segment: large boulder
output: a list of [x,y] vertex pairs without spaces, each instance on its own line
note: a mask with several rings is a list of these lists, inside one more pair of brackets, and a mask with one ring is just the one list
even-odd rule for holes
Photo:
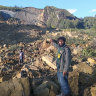
[[72,95],[73,96],[78,96],[79,94],[79,86],[78,88],[79,84],[79,81],[78,83],[79,79],[79,72],[75,71],[71,72],[69,72],[69,77],[68,78],[70,79],[68,79],[71,91]]
[[24,78],[18,79],[15,78],[15,79],[8,81],[0,83],[0,96],[30,96],[30,88],[29,79],[28,78]]
[[57,93],[58,95],[59,89],[59,88],[54,82],[50,81],[46,81],[40,85],[35,89],[34,90],[34,95],[37,96],[56,96]]
[[[82,96],[82,95],[85,96],[92,96],[90,91],[90,87],[88,87],[84,89],[82,93],[84,93],[79,95]],[[95,96],[95,95],[94,94],[94,96]]]
[[88,74],[92,74],[94,70],[92,70],[94,69],[85,62],[81,62],[83,63],[79,63],[77,66],[76,64],[74,69],[78,70],[78,72],[82,72]]
[[[17,75],[22,77],[25,76],[30,76],[28,77],[33,78],[39,76],[39,72],[37,71],[39,71],[38,67],[35,66],[31,64],[31,65],[26,64],[22,67],[21,71],[22,72]],[[21,74],[21,75],[20,76],[20,74]]]
[[87,60],[90,64],[90,66],[94,66],[96,64],[96,60],[92,58],[88,58]]
[[53,57],[52,56],[44,55],[46,56],[42,56],[42,60],[45,62],[46,62],[47,65],[54,69],[56,69],[56,61],[53,61]]
[[94,84],[91,88],[91,96],[96,96],[96,84]]
[[[80,91],[79,95],[82,96],[93,96],[88,94],[91,94],[90,91],[91,88],[88,87],[92,86],[95,82],[96,84],[96,74],[88,74],[80,72],[79,75],[79,93]],[[94,87],[94,86],[93,85],[93,87]],[[94,95],[95,96],[96,94]]]

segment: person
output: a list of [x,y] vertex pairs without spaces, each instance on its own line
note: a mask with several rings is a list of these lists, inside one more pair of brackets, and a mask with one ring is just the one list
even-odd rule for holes
[[57,48],[58,49],[56,62],[57,70],[57,76],[61,89],[61,96],[70,96],[70,90],[68,82],[68,73],[69,67],[71,63],[71,51],[69,47],[65,44],[66,40],[66,38],[64,37],[59,37],[56,43],[56,40],[51,40],[53,46]]
[[19,64],[22,65],[24,61],[24,53],[22,48],[20,49],[19,58]]

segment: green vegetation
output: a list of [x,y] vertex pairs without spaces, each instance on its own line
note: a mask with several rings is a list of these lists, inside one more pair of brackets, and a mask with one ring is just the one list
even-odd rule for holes
[[[82,51],[80,54],[81,56],[86,57],[96,57],[96,30],[93,28],[89,28],[91,29],[65,29],[59,30],[61,31],[57,33],[57,35],[53,35],[52,37],[51,33],[49,37],[48,35],[49,38],[56,39],[61,36],[64,36],[67,40],[66,41],[67,45],[72,46],[70,45],[74,46],[75,44],[75,47],[70,47],[72,48],[79,47],[77,46],[81,47]],[[73,37],[70,37],[66,35],[65,37],[64,32],[66,33],[67,32],[74,34]],[[77,35],[79,36],[75,38],[74,36]],[[85,39],[83,38],[86,37]],[[55,34],[55,32],[53,33]]]
[[77,28],[78,26],[78,28],[82,27],[81,22],[79,22],[79,19],[78,19],[66,10],[62,9],[60,9],[50,6],[52,7],[45,7],[44,10],[44,14],[47,15],[45,16],[49,18],[46,18],[45,22],[49,28],[64,28],[62,29],[71,28]]
[[89,17],[81,18],[81,19],[74,16],[66,10],[62,9],[64,10],[56,8],[51,6],[52,7],[48,7],[48,6],[43,9],[46,11],[44,11],[46,15],[48,18],[45,19],[47,20],[45,20],[48,27],[51,28],[57,28],[64,29],[73,28],[84,29],[88,29],[92,28],[96,29],[96,17]]
[[59,20],[59,23],[57,27],[66,29],[70,28],[74,28],[83,29],[84,28],[83,23],[84,22],[77,19],[75,20],[64,19],[60,19],[62,20]]
[[57,27],[63,29],[61,28],[65,29],[72,28],[85,29],[90,29],[91,28],[96,29],[96,17],[86,17],[83,19],[74,19],[76,20],[72,19],[74,20],[66,19],[56,19],[56,14],[52,20],[51,16],[50,19],[47,20],[47,23],[50,24],[50,27],[55,26],[55,29]]
[[[59,9],[55,7],[51,6],[48,6],[44,8],[44,23],[46,23],[47,27],[50,28],[54,28],[67,29],[71,28],[75,29],[73,28],[77,29],[75,28],[80,29],[90,29],[91,28],[96,29],[96,15],[95,17],[91,17],[79,18],[76,17],[66,10],[64,9]],[[23,9],[20,7],[16,6],[12,7],[8,7],[0,5],[0,10],[6,10],[17,11]]]
[[90,48],[87,48],[82,50],[82,55],[85,56],[91,56],[93,52],[92,51]]
[[0,10],[5,10],[18,11],[22,9],[23,8],[21,8],[17,6],[12,7],[8,7],[0,5]]
[[82,50],[82,55],[85,56],[95,57],[96,55],[96,49],[94,49],[90,47],[86,48]]
[[91,28],[95,28],[96,30],[96,17],[85,17],[84,20],[84,27],[87,29]]

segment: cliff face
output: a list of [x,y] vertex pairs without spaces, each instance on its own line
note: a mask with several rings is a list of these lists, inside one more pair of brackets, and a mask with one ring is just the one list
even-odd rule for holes
[[60,9],[53,7],[45,7],[44,10],[44,18],[45,22],[49,20],[50,19],[55,18],[59,20],[62,19],[71,19],[69,20],[73,19],[76,19],[76,17],[74,16],[66,10],[64,9]]
[[25,24],[35,24],[36,26],[37,22],[39,22],[38,16],[42,13],[43,10],[42,9],[30,8],[24,8],[24,9],[18,12],[16,12],[15,18],[21,19],[20,20],[25,22]]
[[66,10],[64,9],[60,9],[53,7],[47,7],[49,6],[45,7],[44,9],[39,9],[31,7],[24,8],[18,11],[12,12],[14,11],[4,10],[0,10],[1,15],[2,15],[4,20],[7,20],[11,18],[16,18],[23,22],[25,24],[30,24],[37,25],[42,26],[40,25],[46,26],[46,25],[50,27],[51,22],[54,26],[57,26],[60,20],[65,19],[67,19],[72,20],[77,18],[74,16]]
[[60,22],[61,21],[65,19],[72,20],[78,19],[76,17],[71,14],[71,13],[64,9],[59,9],[55,7],[45,7],[44,10],[44,15],[43,16],[44,20],[43,20],[48,27],[52,26],[50,27],[54,26],[55,27],[59,27],[58,26]]

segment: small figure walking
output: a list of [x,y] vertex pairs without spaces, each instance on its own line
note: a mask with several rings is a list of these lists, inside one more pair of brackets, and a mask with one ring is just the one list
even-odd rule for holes
[[19,58],[19,64],[22,65],[24,61],[24,53],[22,48],[20,49]]

